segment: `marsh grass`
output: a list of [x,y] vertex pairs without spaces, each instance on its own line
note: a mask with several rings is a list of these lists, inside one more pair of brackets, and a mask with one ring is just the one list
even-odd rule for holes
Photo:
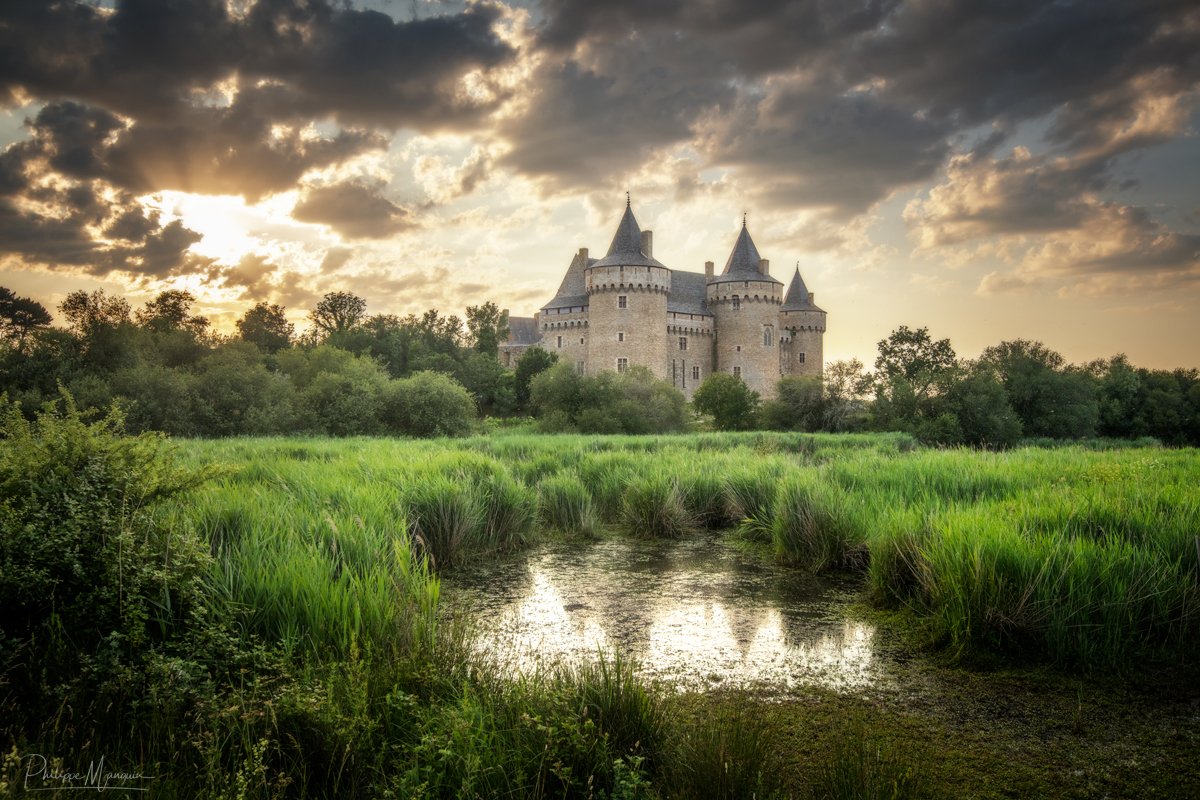
[[864,723],[860,722],[839,733],[827,762],[820,766],[810,794],[811,800],[907,800],[925,797],[920,770],[911,764],[903,751],[872,736]]
[[662,471],[655,470],[630,482],[625,488],[620,519],[624,527],[635,535],[653,538],[678,538],[698,528],[698,520],[688,507],[677,479]]

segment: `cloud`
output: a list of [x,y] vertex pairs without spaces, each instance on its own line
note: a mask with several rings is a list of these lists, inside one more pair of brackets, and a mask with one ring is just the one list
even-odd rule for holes
[[332,116],[345,124],[436,129],[475,122],[503,98],[466,89],[463,79],[510,61],[515,53],[493,30],[501,10],[495,5],[475,4],[460,13],[399,22],[384,14],[317,0],[257,0],[244,15],[233,15],[225,0],[123,0],[110,12],[83,3],[10,0],[0,14],[0,90],[13,98],[20,92],[45,99],[74,98],[141,121],[178,122],[195,109],[192,100],[226,81],[255,95],[255,100],[274,120]]
[[381,195],[382,186],[351,181],[343,183],[307,188],[291,213],[298,221],[326,224],[347,238],[384,238],[412,226],[408,212]]

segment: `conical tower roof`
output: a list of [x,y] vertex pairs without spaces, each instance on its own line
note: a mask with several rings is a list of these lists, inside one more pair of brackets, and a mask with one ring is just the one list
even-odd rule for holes
[[742,228],[721,274],[715,277],[711,282],[715,283],[739,280],[756,280],[783,284],[772,276],[760,274],[759,268],[761,257],[749,233],[744,219]]
[[574,257],[553,299],[541,308],[546,309],[587,306],[588,302],[584,272],[587,266],[595,261],[586,257],[583,251],[579,251]]
[[781,307],[780,311],[820,310],[812,302],[811,296],[801,276],[797,266]]
[[605,257],[597,261],[593,266],[599,267],[614,266],[651,266],[665,268],[665,266],[642,251],[642,236],[641,231],[631,209],[628,199],[627,206]]

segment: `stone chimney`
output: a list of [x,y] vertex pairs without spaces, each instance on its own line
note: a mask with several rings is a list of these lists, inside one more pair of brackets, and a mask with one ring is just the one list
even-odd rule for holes
[[811,290],[808,294],[809,301],[811,305],[815,306],[815,295]]
[[759,266],[759,273],[765,276],[769,275],[769,259],[760,259]]
[[705,261],[705,272],[706,280],[711,281],[714,276],[714,262],[710,261]]
[[584,247],[581,247],[578,252],[578,255],[582,262],[585,267],[587,266],[588,254],[588,248]]
[[641,251],[648,257],[653,257],[653,234],[651,230],[645,230],[641,232]]

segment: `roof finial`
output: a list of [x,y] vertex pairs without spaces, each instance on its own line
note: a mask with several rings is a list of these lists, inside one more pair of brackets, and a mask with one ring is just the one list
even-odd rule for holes
[[628,191],[626,192],[627,198],[627,208],[629,208],[631,203],[630,197],[630,193]]
[[747,228],[747,212],[744,211],[743,216],[743,228]]

